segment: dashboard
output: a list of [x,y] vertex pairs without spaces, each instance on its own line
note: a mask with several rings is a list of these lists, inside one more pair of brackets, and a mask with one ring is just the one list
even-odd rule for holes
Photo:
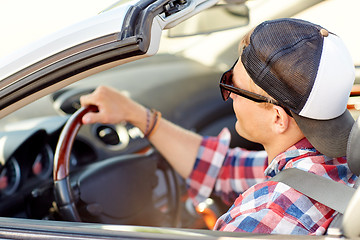
[[[54,200],[52,195],[53,187],[53,183],[52,179],[54,155],[59,136],[68,116],[58,116],[28,120],[19,123],[15,126],[8,127],[10,130],[0,132],[0,145],[2,166],[0,169],[0,216],[14,216],[30,218],[42,218],[45,216],[38,216],[40,212],[46,213]],[[71,154],[70,161],[70,172],[75,171],[90,164],[124,154],[135,153],[147,148],[149,144],[147,140],[143,138],[141,131],[129,124],[123,123],[115,125],[111,125],[95,124],[82,126],[75,140]],[[41,207],[33,208],[32,203],[41,204]]]

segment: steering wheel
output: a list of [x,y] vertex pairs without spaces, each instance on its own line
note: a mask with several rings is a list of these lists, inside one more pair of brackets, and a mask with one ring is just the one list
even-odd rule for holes
[[[180,187],[176,176],[172,168],[162,160],[162,156],[153,149],[144,154],[132,154],[119,156],[93,163],[78,171],[70,174],[70,160],[71,150],[76,136],[82,124],[82,117],[90,111],[96,112],[98,107],[92,106],[88,106],[77,111],[69,118],[62,131],[59,138],[54,157],[54,167],[53,171],[54,189],[54,193],[58,211],[63,220],[80,222],[81,221],[122,224],[130,224],[160,226],[164,226],[164,222],[173,222],[169,226],[174,227],[179,226],[180,218]],[[158,183],[158,177],[157,172],[159,169],[164,172],[166,181],[168,195],[167,196],[171,211],[165,214],[154,206],[153,191]],[[172,178],[172,184],[169,183],[169,178]]]

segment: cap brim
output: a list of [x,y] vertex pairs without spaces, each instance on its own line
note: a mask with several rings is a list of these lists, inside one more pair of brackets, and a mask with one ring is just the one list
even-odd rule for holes
[[346,155],[347,144],[350,132],[353,126],[355,121],[347,109],[343,114],[336,118],[328,120],[317,120],[304,117],[298,115],[294,113],[293,114],[294,119],[305,136],[309,141],[318,151],[327,156],[332,158],[337,157],[342,157]]

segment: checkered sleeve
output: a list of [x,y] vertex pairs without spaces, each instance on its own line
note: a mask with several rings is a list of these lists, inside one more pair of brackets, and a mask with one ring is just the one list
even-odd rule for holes
[[240,148],[229,149],[228,153],[218,174],[217,180],[215,184],[214,193],[219,196],[220,196],[224,203],[231,205],[239,195],[248,189],[252,186],[258,183],[264,182],[267,178],[264,173],[265,170],[268,164],[266,151],[250,151]]
[[221,197],[224,202],[228,205],[232,204],[239,194],[243,192],[253,185],[259,182],[263,182],[266,178],[264,172],[267,165],[267,156],[265,151],[250,151],[239,148],[229,149],[230,139],[230,134],[229,130],[225,128],[217,137],[204,137],[198,152],[197,158],[190,176],[187,180],[189,198],[190,197],[196,206],[207,199],[213,191],[217,195]]

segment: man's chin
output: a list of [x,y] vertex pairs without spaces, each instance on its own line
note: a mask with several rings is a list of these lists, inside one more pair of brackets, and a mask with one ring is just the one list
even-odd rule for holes
[[246,139],[250,141],[253,141],[249,139],[249,135],[248,137],[246,133],[245,135],[245,131],[241,128],[241,126],[237,120],[235,124],[235,129],[237,133],[237,134]]

